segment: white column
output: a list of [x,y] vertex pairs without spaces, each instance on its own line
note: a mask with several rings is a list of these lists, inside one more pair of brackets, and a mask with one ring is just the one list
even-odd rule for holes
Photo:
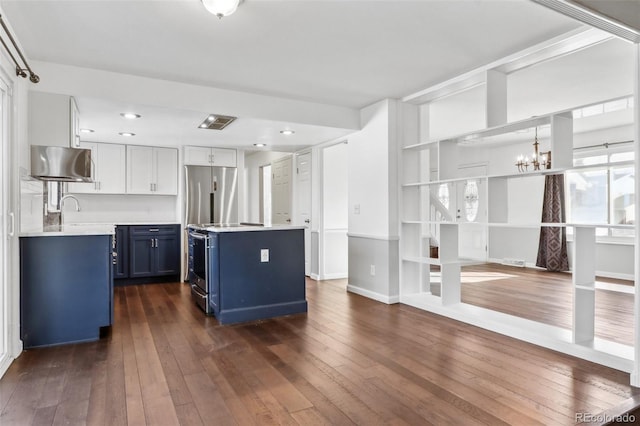
[[574,294],[573,309],[573,343],[579,343],[589,344],[593,341],[595,332],[595,262],[596,258],[595,253],[596,248],[595,239],[595,227],[574,226],[573,263],[572,277]]
[[501,72],[494,70],[486,70],[486,125],[488,128],[501,125],[507,123],[507,75]]

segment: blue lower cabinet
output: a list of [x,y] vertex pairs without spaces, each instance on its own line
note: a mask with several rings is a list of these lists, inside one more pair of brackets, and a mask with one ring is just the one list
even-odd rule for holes
[[180,236],[179,225],[137,225],[129,227],[129,279],[141,278],[171,276],[177,279],[180,272]]
[[21,288],[21,337],[26,348],[96,340],[100,338],[100,328],[112,324],[113,312],[112,237],[108,235],[73,236],[20,237]]
[[[304,266],[304,232],[301,228],[289,230],[273,230],[211,233],[217,237],[216,250],[210,250],[210,271],[211,277],[210,304],[217,304],[215,314],[221,324],[225,324],[249,321],[299,313],[307,312]],[[268,261],[263,261],[262,256],[264,250],[268,250]]]

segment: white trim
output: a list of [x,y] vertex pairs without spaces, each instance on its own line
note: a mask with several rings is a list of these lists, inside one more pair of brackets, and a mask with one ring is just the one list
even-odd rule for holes
[[331,273],[322,275],[321,281],[322,280],[329,280],[340,279],[344,279],[348,278],[348,274],[346,273]]
[[370,239],[374,240],[391,241],[395,241],[399,240],[399,236],[389,236],[375,235],[359,234],[347,232],[347,237],[352,238]]
[[349,284],[347,286],[347,291],[353,293],[387,304],[394,304],[399,303],[399,295],[389,296],[359,287]]
[[318,274],[311,273],[309,276],[309,278],[315,281],[320,281],[320,278]]

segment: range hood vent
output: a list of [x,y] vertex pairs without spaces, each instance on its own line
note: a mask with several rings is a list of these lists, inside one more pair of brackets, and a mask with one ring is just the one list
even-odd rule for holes
[[229,116],[215,114],[211,114],[197,127],[204,129],[218,130],[222,130],[235,120],[237,119],[237,117]]
[[91,149],[80,149],[57,146],[41,146],[31,145],[31,176],[37,179],[47,181],[78,182],[93,182],[91,171]]

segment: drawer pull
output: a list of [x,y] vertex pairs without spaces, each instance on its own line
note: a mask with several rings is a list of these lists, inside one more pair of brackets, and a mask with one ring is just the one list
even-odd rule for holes
[[149,232],[158,232],[159,230],[159,228],[151,228],[150,227]]

